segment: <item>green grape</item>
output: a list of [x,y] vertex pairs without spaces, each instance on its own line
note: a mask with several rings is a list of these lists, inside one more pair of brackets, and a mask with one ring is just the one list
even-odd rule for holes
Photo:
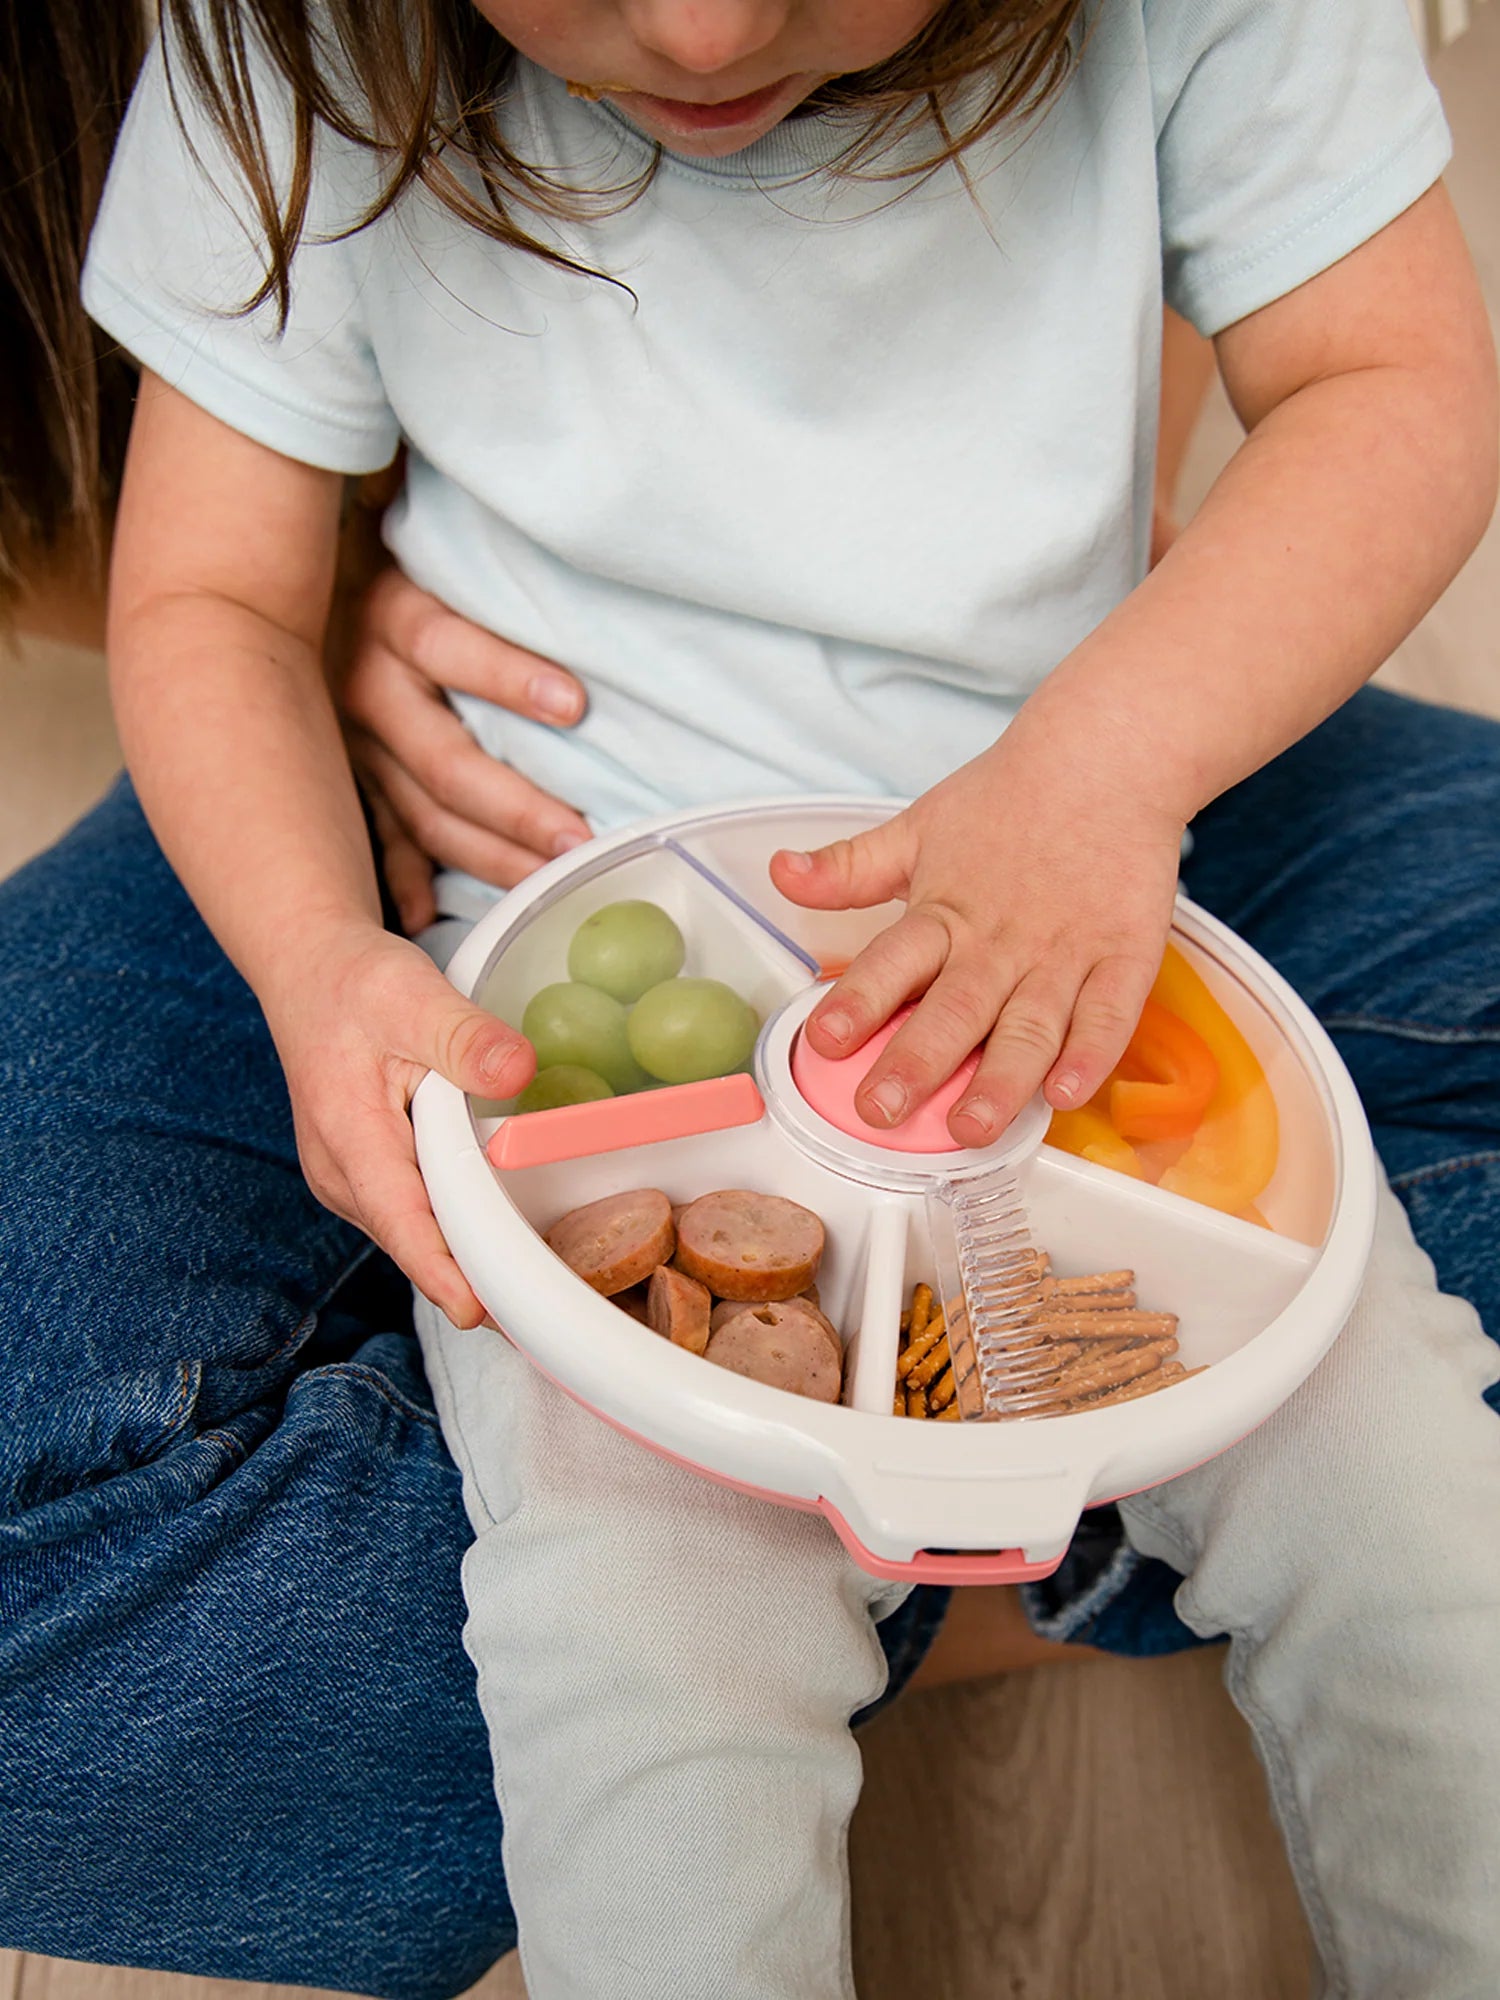
[[687,952],[679,927],[665,911],[645,900],[626,900],[605,906],[584,920],[572,939],[566,964],[571,979],[596,987],[627,1005],[638,1000],[649,988],[680,973]]
[[515,1109],[520,1114],[610,1098],[616,1094],[607,1081],[593,1070],[574,1064],[555,1064],[538,1071],[516,1100]]
[[628,1042],[626,1011],[619,1001],[593,987],[578,983],[559,982],[541,989],[528,1004],[522,1018],[521,1031],[534,1048],[539,1070],[561,1065],[582,1067],[603,1078],[613,1092],[624,1093],[644,1087],[649,1081],[632,1056]]
[[754,1009],[724,983],[707,978],[671,978],[647,990],[631,1012],[628,1026],[630,1051],[645,1070],[665,1083],[686,1083],[725,1075],[744,1066],[752,1051],[760,1021]]

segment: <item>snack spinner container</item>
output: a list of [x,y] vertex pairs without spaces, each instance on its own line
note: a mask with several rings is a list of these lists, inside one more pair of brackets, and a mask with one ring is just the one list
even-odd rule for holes
[[[541,869],[477,924],[448,969],[457,987],[514,1024],[539,988],[566,977],[567,947],[580,922],[603,905],[639,897],[669,911],[688,944],[684,974],[721,979],[757,1008],[763,1023],[750,1073],[512,1117],[429,1074],[412,1103],[419,1160],[438,1220],[461,1268],[502,1332],[564,1390],[649,1447],[749,1493],[824,1513],[857,1561],[878,1576],[959,1583],[1012,1582],[1045,1576],[1061,1561],[1083,1508],[1157,1484],[1220,1452],[1259,1424],[1297,1388],[1332,1343],[1354,1302],[1368,1258],[1377,1191],[1373,1150],[1355,1090],[1329,1039],[1286,982],[1220,923],[1179,897],[1172,940],[1249,1043],[1273,1094],[1279,1139],[1274,1173],[1246,1220],[1046,1146],[1047,1112],[1037,1099],[983,1152],[956,1149],[943,1122],[963,1080],[890,1134],[864,1128],[849,1103],[873,1053],[822,1063],[799,1037],[827,966],[842,965],[900,910],[805,912],[771,887],[767,863],[777,848],[809,849],[862,831],[898,809],[892,800],[801,798],[661,817],[596,841]],[[676,1204],[725,1187],[783,1194],[819,1214],[828,1234],[818,1280],[823,1308],[846,1340],[843,1402],[824,1405],[733,1373],[670,1343],[592,1290],[551,1252],[540,1233],[567,1211],[615,1192],[658,1187]],[[1002,1421],[920,1422],[891,1415],[901,1312],[917,1280],[964,1299],[976,1330],[983,1325],[986,1242],[1030,1235],[1061,1276],[1132,1267],[1142,1302],[1178,1315],[1179,1360],[1199,1372],[1149,1396],[1075,1414]]]

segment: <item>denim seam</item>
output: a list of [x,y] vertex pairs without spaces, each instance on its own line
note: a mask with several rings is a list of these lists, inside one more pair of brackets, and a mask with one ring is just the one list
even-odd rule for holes
[[1405,1174],[1390,1177],[1391,1188],[1407,1188],[1475,1167],[1500,1164],[1500,1150],[1491,1149],[1466,1155],[1425,1167],[1414,1169]]
[[[285,1340],[275,1348],[257,1365],[261,1368],[271,1367],[293,1351],[308,1338],[315,1326],[319,1311],[337,1288],[337,1284],[298,1320]],[[355,1266],[351,1265],[340,1277],[337,1282],[341,1284]]]
[[[1291,1866],[1299,1887],[1307,1918],[1326,1971],[1336,1976],[1336,1992],[1348,1992],[1347,1971],[1336,1942],[1331,1917],[1316,1876],[1306,1824],[1296,1792],[1291,1761],[1275,1721],[1249,1694],[1240,1667],[1241,1656],[1232,1643],[1225,1678],[1237,1706],[1255,1730]],[[1178,1523],[1150,1495],[1135,1495],[1129,1505],[1149,1518],[1154,1529],[1172,1547],[1184,1576],[1190,1578],[1195,1562]],[[1202,1638],[1199,1623],[1245,1646],[1250,1638],[1247,1628],[1202,1614],[1200,1609],[1198,1621],[1189,1625]]]
[[[1347,1994],[1350,1990],[1347,1970],[1336,1937],[1331,1915],[1317,1878],[1306,1823],[1295,1788],[1291,1759],[1273,1718],[1248,1694],[1239,1659],[1232,1644],[1225,1677],[1237,1706],[1256,1732],[1292,1869],[1301,1892],[1304,1909],[1326,1973],[1331,1975],[1329,1992]],[[1225,1625],[1231,1639],[1246,1644],[1248,1636],[1244,1629]]]
[[[374,1390],[396,1410],[431,1430],[441,1434],[441,1426],[435,1415],[409,1399],[376,1370],[367,1365],[353,1362],[326,1364],[313,1371],[320,1380],[332,1376],[340,1377]],[[310,1378],[304,1374],[297,1386]]]
[[210,1444],[224,1453],[226,1460],[226,1472],[233,1471],[249,1457],[249,1450],[242,1440],[226,1430],[216,1427],[198,1434],[193,1442],[197,1444]]
[[177,1434],[187,1423],[202,1375],[202,1363],[181,1361],[177,1364],[179,1379],[179,1389],[175,1405],[167,1420],[159,1442],[158,1450],[166,1449]]
[[1500,1029],[1474,1028],[1452,1028],[1363,1014],[1323,1016],[1322,1024],[1328,1032],[1342,1031],[1392,1034],[1398,1038],[1445,1046],[1460,1046],[1500,1044]]

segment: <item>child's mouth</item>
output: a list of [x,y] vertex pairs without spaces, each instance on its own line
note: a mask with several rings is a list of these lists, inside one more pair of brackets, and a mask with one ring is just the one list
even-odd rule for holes
[[643,92],[609,90],[608,95],[618,96],[626,113],[636,112],[648,123],[687,136],[729,130],[755,123],[776,110],[792,79],[784,78],[757,91],[735,98],[708,104],[658,97]]

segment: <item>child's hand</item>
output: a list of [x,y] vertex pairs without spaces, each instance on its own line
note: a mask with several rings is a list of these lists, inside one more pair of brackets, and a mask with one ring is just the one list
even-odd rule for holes
[[1041,1084],[1054,1108],[1074,1107],[1092,1095],[1121,1055],[1159,967],[1175,893],[1183,819],[1123,787],[1101,756],[1092,767],[1024,734],[1019,721],[1001,741],[884,825],[806,856],[782,852],[771,863],[775,885],[792,901],[813,908],[867,907],[901,896],[908,911],[864,948],[809,1019],[808,1034],[820,1052],[835,1058],[855,1052],[905,1001],[926,995],[860,1084],[856,1106],[871,1125],[897,1125],[946,1080],[976,1045],[987,1044],[976,1075],[947,1122],[955,1141],[970,1147],[991,1142]]
[[408,1107],[417,1085],[429,1068],[474,1094],[506,1098],[523,1088],[534,1068],[533,1051],[518,1033],[459,994],[418,947],[367,924],[328,940],[313,964],[300,966],[295,988],[262,998],[288,1079],[303,1170],[319,1201],[372,1236],[422,1292],[459,1326],[477,1326],[485,1313],[444,1243],[417,1166]]

